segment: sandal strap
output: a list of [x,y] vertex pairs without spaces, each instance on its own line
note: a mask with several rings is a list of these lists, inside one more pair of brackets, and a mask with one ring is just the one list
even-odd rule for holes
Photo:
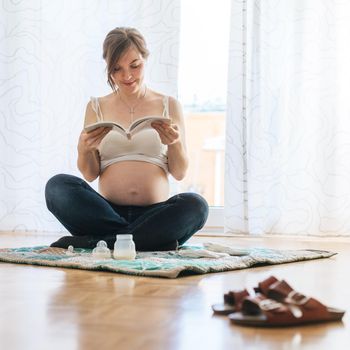
[[270,286],[268,293],[268,297],[278,301],[291,307],[294,306],[293,310],[296,310],[297,306],[302,314],[311,312],[315,312],[320,314],[327,313],[327,307],[316,299],[311,297],[306,296],[292,289],[292,288],[286,281],[282,280]]
[[242,313],[246,315],[257,315],[263,313],[283,313],[288,312],[288,308],[283,304],[272,299],[270,299],[261,294],[254,297],[249,297],[245,298],[242,304]]
[[284,302],[288,304],[301,305],[303,305],[307,303],[310,299],[310,297],[308,297],[300,293],[293,290],[291,292],[290,291],[286,297],[285,296]]
[[271,285],[270,285],[269,289],[267,293],[268,297],[286,303],[300,305],[306,304],[309,300],[310,298],[294,290],[285,280],[281,280],[276,282]]
[[[300,324],[302,323],[329,319],[329,313],[325,307],[321,304],[314,308],[307,307],[307,304],[299,305],[282,303],[272,299],[270,299],[262,295],[259,295],[255,297],[249,297],[244,300],[242,304],[242,314],[249,317],[250,316],[265,315],[266,319],[266,325],[283,325]],[[314,300],[311,297],[310,300]]]
[[272,276],[271,276],[266,279],[262,281],[258,284],[258,287],[255,287],[254,290],[256,293],[260,293],[264,295],[267,295],[270,286],[275,283],[279,281],[278,280],[276,277]]
[[249,294],[246,288],[245,290],[237,291],[230,291],[224,294],[224,303],[240,308],[243,301]]

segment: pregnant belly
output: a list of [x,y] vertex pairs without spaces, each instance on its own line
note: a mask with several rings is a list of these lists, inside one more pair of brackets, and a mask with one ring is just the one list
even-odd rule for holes
[[108,166],[99,177],[99,191],[101,195],[113,203],[123,205],[149,205],[167,200],[169,196],[169,187],[168,178],[165,172],[160,167],[150,163],[137,161],[123,161]]

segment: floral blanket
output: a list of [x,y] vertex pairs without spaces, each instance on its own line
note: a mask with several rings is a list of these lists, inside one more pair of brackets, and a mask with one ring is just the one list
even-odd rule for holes
[[281,250],[261,248],[253,248],[244,250],[243,254],[230,255],[215,257],[199,254],[204,248],[199,246],[192,246],[188,245],[183,247],[178,251],[156,252],[138,252],[135,260],[116,260],[112,258],[106,259],[97,259],[92,256],[91,250],[83,249],[75,249],[73,254],[65,249],[59,248],[52,248],[45,246],[0,249],[0,262],[26,264],[98,271],[106,271],[125,274],[156,277],[174,278],[190,274],[201,274],[251,268],[258,266],[279,264],[323,258],[327,258],[337,254],[333,252],[317,250]]

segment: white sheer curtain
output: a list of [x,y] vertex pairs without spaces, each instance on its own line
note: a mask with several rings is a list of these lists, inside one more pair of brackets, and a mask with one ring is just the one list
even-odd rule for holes
[[47,181],[52,175],[63,172],[78,175],[76,164],[76,147],[78,136],[82,127],[85,108],[90,96],[100,96],[110,91],[106,82],[105,65],[102,59],[102,43],[107,32],[117,26],[132,26],[137,28],[145,35],[151,54],[147,65],[148,73],[146,80],[148,85],[165,93],[176,96],[180,6],[180,0],[74,0],[39,0],[17,1],[3,0],[0,15],[0,173],[0,230],[25,230],[56,231],[62,228],[46,209],[44,198],[44,187]]
[[350,45],[350,2],[346,0],[294,0],[286,1],[264,0],[232,1],[232,25],[230,45],[230,62],[226,148],[225,213],[225,232],[230,233],[257,234],[295,234],[329,236],[350,235]]

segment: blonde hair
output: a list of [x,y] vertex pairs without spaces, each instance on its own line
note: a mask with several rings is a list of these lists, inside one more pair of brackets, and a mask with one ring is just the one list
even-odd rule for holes
[[103,43],[103,58],[106,62],[107,66],[106,68],[107,72],[107,82],[111,87],[113,91],[116,91],[115,85],[112,78],[112,74],[114,70],[116,64],[122,55],[131,47],[135,47],[139,52],[145,60],[149,56],[149,52],[146,46],[145,39],[137,29],[128,27],[117,27],[109,32],[106,37]]

